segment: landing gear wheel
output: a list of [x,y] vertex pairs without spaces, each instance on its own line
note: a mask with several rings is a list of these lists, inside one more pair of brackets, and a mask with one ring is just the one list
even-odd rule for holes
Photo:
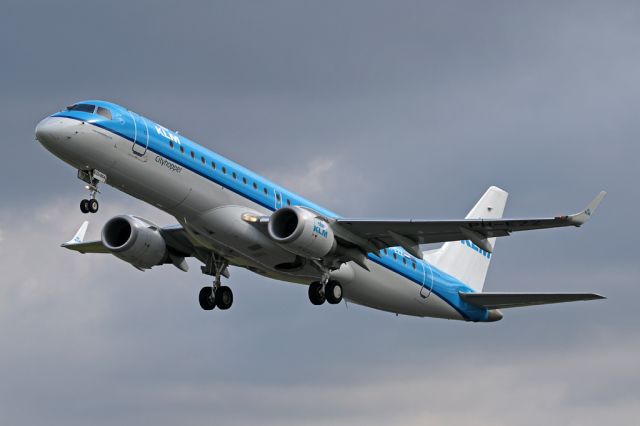
[[216,304],[220,310],[226,310],[230,308],[233,302],[233,295],[232,290],[226,286],[222,286],[217,289],[216,294]]
[[314,305],[322,305],[325,301],[325,295],[322,291],[322,286],[319,282],[314,282],[309,285],[308,293],[310,301]]
[[216,299],[213,293],[213,290],[211,286],[206,286],[208,287],[204,287],[200,290],[199,297],[199,304],[203,310],[211,310],[215,308],[216,304]]
[[89,213],[89,200],[85,199],[83,199],[80,203],[80,209],[83,214]]
[[97,212],[99,208],[99,204],[97,200],[96,199],[92,199],[88,201],[88,209],[90,213],[95,213]]
[[325,287],[325,295],[326,299],[329,304],[339,304],[342,300],[343,292],[342,287],[340,283],[336,281],[330,281]]

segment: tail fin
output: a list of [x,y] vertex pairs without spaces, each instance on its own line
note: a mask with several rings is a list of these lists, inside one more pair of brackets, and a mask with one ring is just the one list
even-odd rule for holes
[[[460,280],[478,292],[482,291],[492,255],[493,254],[479,247],[470,240],[447,242],[439,249],[425,253],[424,258],[429,263]],[[507,192],[492,185],[485,193],[467,215],[465,219],[497,219],[502,217],[508,196]],[[488,238],[489,247],[495,247],[495,238]]]

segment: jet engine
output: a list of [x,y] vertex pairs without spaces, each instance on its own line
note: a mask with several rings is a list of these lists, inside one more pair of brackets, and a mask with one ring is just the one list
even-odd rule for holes
[[168,253],[165,240],[155,225],[143,219],[134,216],[122,215],[111,219],[103,226],[101,239],[104,246],[114,255],[140,269],[148,269],[154,266],[164,264],[168,257]]
[[310,211],[299,207],[283,207],[274,212],[269,219],[268,229],[268,233],[271,239],[278,243],[284,248],[289,251],[307,258],[321,258],[335,251],[337,244],[333,231],[328,223]]

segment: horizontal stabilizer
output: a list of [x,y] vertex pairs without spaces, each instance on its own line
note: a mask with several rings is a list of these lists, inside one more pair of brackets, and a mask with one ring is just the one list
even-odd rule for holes
[[460,297],[467,302],[488,309],[499,309],[528,306],[569,302],[590,300],[605,299],[605,297],[594,293],[501,293],[495,292],[493,293],[460,293]]

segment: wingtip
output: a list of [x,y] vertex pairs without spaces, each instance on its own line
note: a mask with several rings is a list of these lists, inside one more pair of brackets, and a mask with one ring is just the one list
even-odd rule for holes
[[72,239],[62,244],[61,243],[61,247],[65,247],[66,248],[74,244],[78,244],[83,242],[89,223],[89,221],[84,221]]
[[607,194],[607,192],[603,190],[598,193],[598,194],[592,201],[587,208],[592,208],[590,209],[595,210],[603,200]]
[[576,214],[569,217],[572,222],[577,226],[580,226],[587,222],[591,217],[603,200],[607,194],[605,190],[599,192],[596,196],[587,206],[582,212]]

